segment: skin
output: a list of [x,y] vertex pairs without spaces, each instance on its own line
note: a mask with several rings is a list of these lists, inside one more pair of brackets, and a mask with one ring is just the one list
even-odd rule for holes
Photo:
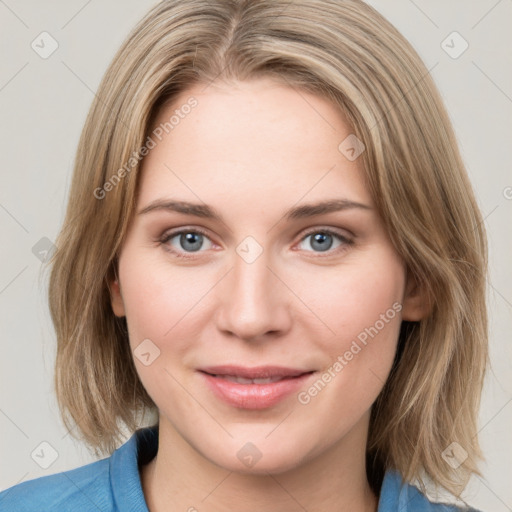
[[[376,511],[378,498],[371,492],[365,473],[365,450],[371,406],[384,385],[394,359],[401,320],[419,320],[425,313],[423,299],[412,282],[407,283],[404,263],[395,251],[379,217],[365,181],[361,157],[350,162],[337,148],[352,131],[339,111],[327,100],[264,78],[251,81],[194,85],[161,111],[155,125],[165,121],[193,95],[199,104],[152,149],[143,163],[137,206],[138,212],[157,199],[171,199],[209,204],[220,212],[224,222],[161,209],[134,216],[119,257],[118,278],[111,286],[113,313],[126,317],[132,351],[146,338],[159,348],[160,355],[148,367],[134,357],[139,377],[158,408],[160,416],[158,456],[141,469],[141,482],[150,511],[227,511],[235,501],[237,511]],[[308,404],[301,404],[295,392],[267,410],[242,410],[217,399],[205,385],[196,368],[207,365],[236,364],[244,366],[277,365],[317,371],[302,389],[307,390],[359,336],[397,303],[403,307]],[[286,220],[284,211],[295,206],[339,197],[363,204],[369,208],[351,208],[307,218]],[[205,230],[198,252],[178,235],[162,243],[162,236],[180,228]],[[250,264],[235,251],[248,235],[255,239],[264,252]],[[249,441],[263,454],[253,467],[246,467],[235,454]],[[323,252],[313,237],[329,228],[349,240],[328,237],[331,248]]]

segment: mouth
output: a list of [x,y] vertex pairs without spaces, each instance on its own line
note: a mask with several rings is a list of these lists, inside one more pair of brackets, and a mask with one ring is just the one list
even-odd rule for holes
[[315,371],[275,366],[263,366],[250,368],[230,365],[202,368],[198,370],[211,392],[219,399],[234,407],[245,409],[265,409],[277,404],[283,400],[294,391],[298,390]]
[[241,384],[267,384],[280,381],[284,379],[290,377],[279,377],[259,378],[255,378],[251,379],[238,376],[234,375],[223,375],[213,374],[212,377],[220,377],[224,379],[229,381],[234,382]]

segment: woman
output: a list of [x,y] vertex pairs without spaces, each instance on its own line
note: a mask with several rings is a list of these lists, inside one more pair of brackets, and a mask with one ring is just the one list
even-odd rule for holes
[[[487,359],[487,321],[485,305],[486,242],[482,222],[445,108],[425,67],[409,43],[381,15],[361,1],[162,1],[140,22],[117,53],[100,86],[80,140],[67,213],[52,262],[49,298],[58,340],[56,390],[65,419],[96,452],[111,456],[74,470],[26,482],[0,493],[4,510],[262,510],[380,511],[460,510],[428,500],[428,481],[459,496],[482,455],[477,442],[476,418]],[[125,427],[133,436],[116,451]],[[152,412],[156,416],[149,427],[139,428]]]

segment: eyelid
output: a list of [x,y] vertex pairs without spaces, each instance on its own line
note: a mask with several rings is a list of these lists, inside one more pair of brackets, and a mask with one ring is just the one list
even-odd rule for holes
[[[202,228],[198,227],[186,226],[181,226],[181,227],[165,231],[158,239],[161,244],[167,246],[166,250],[179,257],[188,258],[194,259],[194,253],[189,253],[178,251],[171,247],[167,245],[170,240],[176,236],[185,233],[190,233],[190,232],[202,234],[204,236],[209,239],[212,244],[215,245],[207,231]],[[204,252],[203,250],[198,252]],[[189,254],[186,257],[185,254]]]
[[351,234],[347,236],[338,231],[337,229],[328,227],[316,227],[309,230],[307,230],[302,236],[301,241],[306,237],[312,234],[317,233],[325,233],[335,235],[345,240],[350,240],[355,236]]

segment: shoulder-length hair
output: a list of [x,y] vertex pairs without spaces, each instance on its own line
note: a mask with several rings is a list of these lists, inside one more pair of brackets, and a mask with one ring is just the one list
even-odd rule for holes
[[[193,83],[272,77],[292,87],[321,95],[343,110],[353,132],[367,148],[361,155],[371,193],[395,247],[406,263],[408,276],[419,284],[428,296],[432,309],[423,321],[402,323],[395,362],[388,380],[372,408],[367,447],[367,472],[371,486],[378,491],[384,470],[394,467],[409,481],[418,480],[423,489],[422,475],[459,496],[471,473],[481,474],[476,465],[482,454],[477,441],[477,417],[488,358],[486,299],[487,250],[483,222],[459,150],[449,117],[428,70],[408,41],[378,12],[360,0],[166,0],[155,5],[127,37],[105,73],[90,110],[78,146],[66,217],[56,243],[58,248],[50,262],[49,303],[57,338],[55,385],[62,416],[67,427],[78,426],[79,436],[98,453],[112,451],[122,438],[122,427],[132,431],[140,424],[140,415],[157,408],[139,381],[130,351],[125,321],[114,316],[111,306],[109,284],[115,276],[117,255],[134,212],[139,171],[152,124],[159,110]],[[457,470],[443,459],[443,451],[455,441],[469,456]]]

